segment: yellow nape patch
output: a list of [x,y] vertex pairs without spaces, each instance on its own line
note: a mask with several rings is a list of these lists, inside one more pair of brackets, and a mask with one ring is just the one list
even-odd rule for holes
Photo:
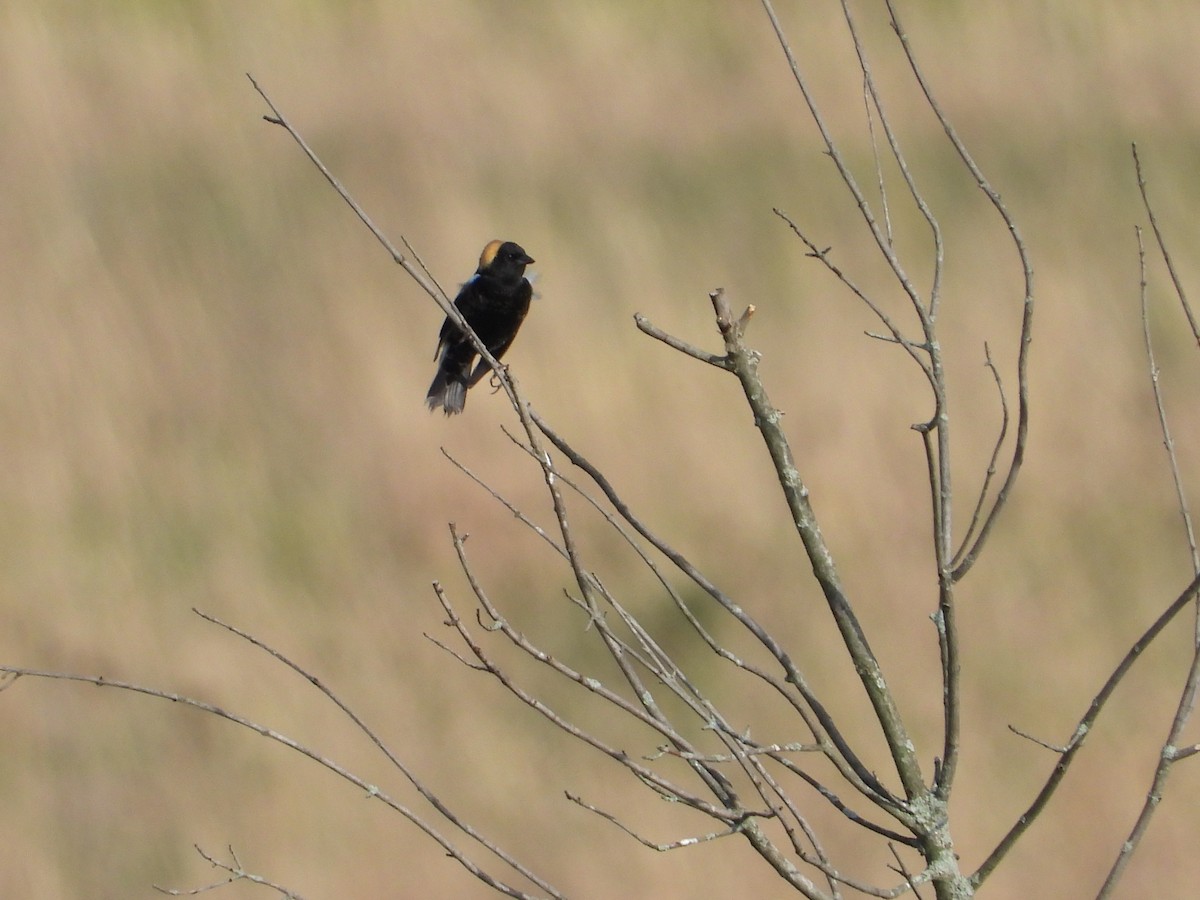
[[491,240],[484,248],[480,256],[479,267],[484,268],[491,264],[503,243],[501,240]]

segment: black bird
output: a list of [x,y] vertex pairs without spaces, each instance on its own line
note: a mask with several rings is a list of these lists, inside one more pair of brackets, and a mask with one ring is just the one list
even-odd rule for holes
[[[526,266],[534,262],[517,243],[494,240],[485,245],[475,275],[463,285],[454,304],[495,359],[500,359],[512,343],[528,311],[532,295],[532,286],[524,276]],[[477,353],[470,340],[448,316],[441,327],[435,358],[439,367],[425,398],[430,411],[442,406],[446,415],[461,413],[465,405],[467,389],[477,383],[491,368],[482,358],[472,370]]]

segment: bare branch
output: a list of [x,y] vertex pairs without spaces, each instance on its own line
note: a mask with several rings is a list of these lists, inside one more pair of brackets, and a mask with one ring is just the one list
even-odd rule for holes
[[843,589],[831,552],[826,543],[809,500],[809,493],[795,463],[788,440],[781,426],[781,413],[772,405],[758,373],[759,354],[746,346],[736,331],[733,317],[723,293],[718,290],[710,294],[717,320],[717,326],[725,340],[727,355],[738,378],[772,460],[782,492],[791,512],[793,522],[830,610],[886,738],[897,771],[909,799],[924,794],[925,790],[917,757],[883,673]]
[[541,538],[557,553],[565,559],[569,559],[567,552],[544,528],[533,521],[513,503],[503,496],[473,471],[453,456],[443,447],[441,451],[443,456],[508,510],[523,524]]
[[[440,586],[436,584],[435,593],[449,617],[448,624],[455,629],[472,654],[480,661],[485,671],[517,698],[562,730],[618,762],[644,783],[666,796],[723,821],[735,820],[741,812],[715,806],[675,785],[645,766],[640,765],[631,755],[610,745],[564,718],[542,701],[519,686],[490,656],[474,638]],[[473,593],[493,620],[499,624],[498,631],[532,658],[544,664],[672,741],[686,742],[676,731],[611,690],[597,679],[586,676],[536,646],[513,628],[494,605],[476,578],[463,549],[461,538],[454,533],[455,548]]]
[[345,714],[359,731],[365,735],[438,813],[450,823],[494,854],[541,889],[553,894],[555,889],[522,863],[479,832],[455,813],[416,776],[364,720],[312,672],[308,671],[277,650],[255,637],[214,616],[193,608],[194,612],[203,619],[237,636],[267,653],[310,683]]
[[1150,379],[1161,433],[1174,488],[1177,502],[1190,552],[1193,571],[1200,571],[1200,553],[1197,549],[1197,541],[1181,472],[1175,450],[1175,446],[1168,423],[1160,379],[1160,373],[1155,356],[1150,328],[1144,246],[1141,229],[1136,227],[1139,256],[1140,275],[1141,321]]
[[532,417],[547,438],[575,465],[584,470],[628,523],[759,640],[779,663],[786,674],[787,682],[797,689],[816,717],[816,722],[805,719],[819,742],[823,739],[822,729],[839,752],[829,756],[843,775],[862,792],[895,807],[896,800],[861,761],[845,741],[832,718],[782,647],[747,611],[725,594],[680,553],[661,540],[635,516],[603,474],[584,457],[577,452],[542,419],[534,412]]
[[[819,745],[794,743],[790,744],[753,745],[740,752],[746,756],[765,755],[773,756],[790,753],[822,753],[824,748]],[[715,754],[707,754],[696,758],[712,763],[728,763],[736,761],[735,755]],[[662,746],[656,753],[644,758],[651,760],[666,756],[672,756],[680,758],[690,758],[673,748]]]
[[[894,239],[890,211],[881,157],[875,127],[875,116],[872,105],[873,85],[872,80],[864,74],[863,90],[864,115],[867,123],[875,169],[876,187],[880,197],[883,219],[884,232],[889,246],[893,245]],[[860,66],[865,59],[860,52]],[[854,43],[858,49],[857,36]]]
[[1141,162],[1135,142],[1132,149],[1138,186],[1158,247],[1195,340],[1200,344],[1200,325],[1186,297],[1182,282],[1177,273],[1171,256],[1168,250],[1154,211],[1149,201],[1147,184],[1143,174]]
[[809,255],[821,262],[837,279],[871,310],[889,332],[893,341],[903,347],[933,385],[933,376],[928,362],[917,351],[929,352],[928,344],[915,342],[905,337],[889,315],[872,299],[838,266],[829,257],[830,248],[819,249],[815,243],[804,233],[790,216],[778,208],[772,211],[787,224],[792,231],[809,249]]
[[[907,187],[911,198],[930,229],[934,252],[932,281],[927,309],[919,303],[914,303],[927,341],[932,342],[934,326],[940,303],[941,283],[944,266],[944,244],[940,226],[917,185],[879,95],[853,15],[847,0],[842,0],[843,15],[852,38],[860,69],[863,74],[865,92],[869,98],[867,108],[869,128],[872,121],[870,111],[874,107],[888,142],[890,152]],[[886,196],[881,189],[889,249],[892,243]],[[871,135],[874,147],[874,131],[872,126]]]
[[[1043,748],[1059,754],[1064,754],[1070,749],[1070,745],[1060,745],[1052,744],[1037,737],[1009,723],[1008,729],[1017,735]],[[1074,740],[1078,738],[1078,732]]]
[[968,528],[951,563],[952,567],[958,565],[967,549],[980,523],[990,487],[997,470],[997,462],[1009,427],[1009,410],[1001,376],[992,359],[989,344],[984,342],[985,366],[991,371],[998,393],[1001,411],[1001,424],[976,502]]
[[636,326],[644,333],[666,344],[676,350],[701,361],[728,371],[729,366],[725,357],[709,353],[697,347],[671,335],[655,326],[643,314],[637,313],[634,317]]
[[[380,232],[336,180],[282,115],[264,91],[251,79],[252,84],[275,113],[268,120],[284,127],[335,188],[393,257],[439,304],[451,319],[469,336],[480,355],[491,367],[521,420],[529,442],[529,447],[540,467],[552,501],[562,543],[561,548],[542,530],[534,528],[566,557],[588,606],[592,609],[596,580],[583,566],[568,523],[567,512],[557,483],[557,473],[549,456],[539,445],[538,434],[531,421],[529,407],[520,399],[515,382],[493,357],[444,295],[438,296],[420,271],[408,262]],[[597,629],[604,637],[613,658],[621,668],[626,678],[635,688],[639,687],[637,675],[624,661],[612,639],[603,629]],[[731,799],[719,773],[705,771],[701,764],[693,765],[717,795]],[[462,622],[447,608],[453,623],[462,632]],[[456,543],[465,569],[470,573],[462,553],[461,540]],[[500,675],[499,670],[481,658],[492,674]],[[637,696],[649,702],[648,692],[637,690]],[[477,583],[471,585],[482,601],[482,593]],[[435,586],[439,597],[446,606],[445,595]],[[502,630],[508,626],[497,617],[497,623]],[[511,691],[515,688],[506,679],[502,679]],[[533,526],[531,520],[525,519],[526,524]],[[470,647],[478,655],[477,647]]]
[[1065,776],[1100,713],[1116,688],[1143,652],[1166,627],[1178,613],[1194,601],[1200,588],[1200,573],[1190,581],[1181,593],[1131,647],[1089,706],[1076,728],[1071,740],[1056,764],[1049,778],[1029,808],[1023,813],[998,845],[970,878],[971,883],[977,887],[990,876],[997,866],[1041,813]]
[[[1194,632],[1192,658],[1182,692],[1141,810],[1129,835],[1121,845],[1115,861],[1098,894],[1098,899],[1111,896],[1128,863],[1139,846],[1164,795],[1170,768],[1179,757],[1175,748],[1194,710],[1200,679],[1200,633]],[[1200,557],[1197,553],[1196,540],[1173,441],[1168,423],[1150,329],[1144,242],[1141,229],[1136,228],[1139,261],[1141,318],[1149,372],[1164,444],[1191,555],[1193,571],[1200,574]],[[1134,154],[1139,183],[1147,209],[1153,216],[1135,147]],[[1182,301],[1182,289],[1177,282],[1177,290]]]
[[614,815],[584,801],[580,797],[569,792],[564,792],[568,800],[612,823],[644,846],[658,852],[663,852],[693,846],[736,834],[742,828],[738,822],[723,830],[696,837],[683,838],[669,843],[659,843],[648,840],[626,825]]
[[229,877],[213,884],[187,890],[165,888],[158,885],[152,885],[158,892],[171,896],[193,896],[219,889],[237,881],[246,881],[268,887],[274,890],[287,900],[305,900],[300,894],[261,876],[245,871],[231,846],[227,848],[232,862],[228,863],[222,862],[204,851],[199,845],[193,845],[198,854],[213,867],[227,872]]
[[791,773],[804,781],[849,821],[868,830],[894,841],[915,848],[919,847],[919,840],[909,835],[905,835],[877,824],[851,809],[839,796],[797,765],[791,760],[773,752],[770,757]]
[[[0,665],[0,672],[10,675],[78,682],[146,695],[198,710],[241,726],[284,746],[316,762],[363,791],[366,797],[377,799],[412,823],[435,842],[473,876],[496,891],[515,898],[530,898],[534,897],[500,880],[476,864],[424,819],[373,784],[369,783],[337,763],[289,737],[268,727],[212,704],[187,696],[133,683],[108,679],[104,676],[92,676]],[[556,890],[550,889],[546,892],[557,899],[564,896]],[[496,848],[488,842],[480,840],[486,848],[496,853]]]
[[1023,310],[1017,359],[1018,381],[1018,424],[1012,455],[1006,475],[972,545],[950,572],[950,581],[957,582],[973,567],[1001,511],[1006,504],[1023,463],[1027,443],[1029,412],[1028,383],[1028,357],[1032,334],[1034,303],[1034,287],[1032,263],[1022,236],[1010,212],[975,161],[934,96],[917,61],[906,33],[899,20],[893,0],[885,0],[894,30],[906,55],[911,70],[926,99],[929,107],[937,118],[955,151],[1006,226],[1018,257],[1023,274],[1024,284]]
[[1187,759],[1196,754],[1200,753],[1200,744],[1195,744],[1180,748],[1172,748],[1170,758],[1176,762]]
[[[252,75],[246,74],[252,86],[272,111],[272,115],[263,117],[265,121],[284,128],[314,165],[393,259],[433,300],[462,333],[466,335],[481,358],[489,367],[514,408],[523,419],[522,404],[515,380],[508,371],[491,353],[436,281],[429,273],[423,262],[414,253],[415,264],[400,252],[375,224],[307,143],[299,132],[287,119]],[[411,247],[407,239],[401,238],[406,247]]]
[[[452,302],[428,273],[422,261],[415,265],[403,254],[392,243],[310,147],[295,127],[289,122],[270,97],[253,76],[246,74],[256,92],[261,96],[271,110],[273,115],[263,117],[265,121],[283,127],[339,195],[398,264],[447,312],[453,307]],[[494,362],[489,356],[489,363]]]
[[810,115],[820,134],[827,154],[833,161],[840,177],[853,198],[881,253],[920,316],[925,314],[925,307],[889,240],[888,235],[876,219],[848,164],[842,155],[826,123],[793,49],[790,44],[770,0],[761,0],[802,95]]
[[899,854],[896,850],[894,844],[889,843],[888,847],[896,862],[896,866],[892,868],[904,877],[906,883],[912,890],[916,900],[920,900],[921,895],[911,873],[908,870]]

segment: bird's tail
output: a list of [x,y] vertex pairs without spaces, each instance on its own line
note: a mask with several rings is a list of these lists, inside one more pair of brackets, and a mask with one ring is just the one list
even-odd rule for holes
[[447,416],[461,413],[465,406],[468,383],[467,375],[469,370],[462,370],[444,365],[440,365],[427,393],[426,404],[431,411],[441,407]]

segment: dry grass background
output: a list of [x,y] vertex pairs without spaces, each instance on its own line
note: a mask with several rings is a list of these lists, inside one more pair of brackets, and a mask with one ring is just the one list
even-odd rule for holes
[[[410,236],[447,287],[466,277],[484,240],[518,238],[538,260],[541,295],[509,361],[534,405],[611,475],[651,522],[787,640],[819,689],[862,709],[732,380],[676,356],[635,332],[632,312],[716,348],[706,292],[719,284],[760,310],[750,331],[848,585],[928,759],[937,748],[939,712],[921,457],[909,425],[929,412],[919,380],[897,351],[861,336],[872,320],[805,255],[769,209],[781,205],[903,314],[816,139],[764,17],[755,4],[78,3],[6,3],[0,14],[0,322],[4,464],[0,480],[0,659],[131,679],[210,698],[313,744],[415,803],[371,750],[301,682],[191,615],[197,605],[265,637],[337,687],[441,793],[577,897],[781,895],[782,884],[732,841],[658,857],[562,800],[563,787],[600,800],[663,841],[704,827],[652,802],[615,768],[583,755],[421,638],[441,628],[429,581],[439,577],[465,603],[444,523],[457,521],[496,600],[563,654],[585,653],[589,639],[560,596],[569,579],[546,551],[440,456],[443,445],[544,520],[548,511],[535,472],[499,432],[506,404],[478,390],[460,420],[428,416],[421,405],[440,314],[383,254],[264,111],[242,73],[253,72],[387,232]],[[910,30],[943,102],[1026,231],[1039,278],[1030,463],[988,555],[962,587],[967,729],[956,815],[963,864],[973,867],[1033,795],[1053,760],[1005,730],[1008,721],[1062,741],[1106,672],[1189,574],[1140,351],[1134,223],[1141,221],[1127,145],[1140,141],[1165,227],[1195,287],[1200,114],[1193,67],[1200,8],[1184,2],[1079,4],[1023,0],[1002,4],[907,3]],[[190,887],[211,877],[190,847],[232,844],[247,864],[313,897],[488,896],[418,833],[318,768],[223,722],[129,695],[26,680],[0,697],[0,894],[6,897],[153,897],[151,882]],[[947,235],[949,267],[942,334],[952,369],[960,515],[965,515],[999,419],[981,348],[988,339],[1011,382],[1020,287],[1006,235],[951,160],[881,27],[869,26],[878,77]],[[1135,815],[1187,656],[1182,622],[1129,678],[1055,805],[988,888],[991,897],[1091,897]],[[871,181],[859,82],[831,5],[781,3],[781,13],[864,183]],[[1193,764],[1179,771],[1121,896],[1189,897],[1200,875],[1195,849],[1200,785]],[[1197,358],[1156,269],[1155,330],[1184,467],[1194,486],[1200,447]],[[651,620],[663,600],[594,522],[579,521],[596,568]],[[850,866],[887,881],[885,857],[846,838],[832,841]],[[893,214],[916,273],[926,272],[924,230],[898,205]],[[794,739],[794,729],[769,710],[746,708],[763,738]],[[714,692],[737,696],[725,670],[692,652]],[[570,715],[595,714],[574,692],[545,687]]]

